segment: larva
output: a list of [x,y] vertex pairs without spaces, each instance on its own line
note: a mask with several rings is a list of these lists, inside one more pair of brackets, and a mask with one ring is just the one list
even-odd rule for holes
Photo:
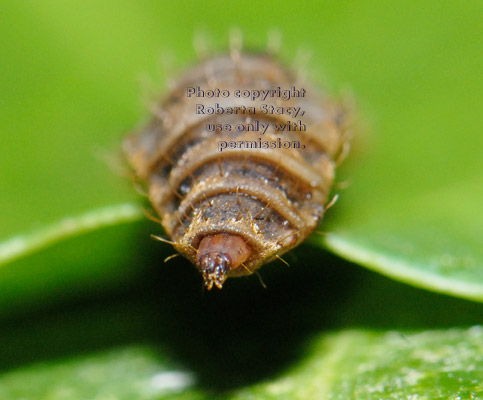
[[271,261],[302,242],[314,230],[325,211],[334,177],[336,162],[347,142],[347,119],[344,107],[311,87],[301,87],[295,76],[270,55],[233,52],[208,58],[189,70],[163,100],[156,104],[155,114],[147,125],[124,140],[124,151],[137,177],[147,184],[150,202],[162,220],[162,224],[176,249],[200,270],[207,288],[221,287],[227,278],[252,274],[263,264]]

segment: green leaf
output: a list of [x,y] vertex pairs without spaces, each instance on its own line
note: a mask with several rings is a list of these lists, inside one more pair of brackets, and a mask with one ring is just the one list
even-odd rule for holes
[[[375,333],[360,331],[347,331],[326,335],[312,346],[308,356],[300,366],[275,380],[244,389],[223,397],[227,399],[291,400],[320,399],[402,399],[413,398],[433,400],[460,399],[479,399],[483,394],[483,327],[474,327],[466,330],[431,331],[413,334],[404,334],[399,332]],[[4,400],[22,399],[31,400],[68,399],[72,400],[89,398],[110,399],[198,399],[211,398],[208,393],[192,390],[195,379],[192,373],[172,367],[159,351],[148,347],[128,347],[50,364],[41,364],[5,374],[0,378],[0,395]]]
[[[356,295],[345,304],[327,289],[338,281],[333,277],[324,285],[319,284],[323,274],[309,276],[314,285],[324,289],[318,296],[310,295],[305,304],[301,299],[307,298],[307,285],[296,285],[291,299],[282,300],[279,294],[295,283],[288,280],[275,282],[267,295],[248,290],[249,282],[214,299],[201,299],[199,295],[167,292],[171,277],[160,286],[145,288],[134,294],[81,306],[72,306],[30,320],[28,325],[4,324],[0,335],[3,345],[1,352],[0,396],[4,399],[80,399],[84,398],[183,399],[223,398],[230,399],[347,399],[405,399],[414,396],[423,399],[478,399],[483,393],[483,326],[475,326],[469,329],[423,330],[351,329],[343,328],[345,324],[370,323],[370,318],[379,318],[381,323],[395,326],[401,315],[388,315],[376,305],[386,298],[387,312],[393,312],[400,300],[399,314],[410,312],[424,319],[431,309],[430,325],[438,325],[445,321],[454,323],[466,312],[470,320],[481,314],[481,305],[424,293],[395,283],[380,293],[389,281],[361,271],[366,285],[360,289],[373,291],[374,306]],[[307,323],[314,311],[320,325],[335,324],[331,330],[318,329],[316,334]],[[301,321],[291,333],[291,322],[283,319],[294,313]],[[337,265],[328,274],[342,269],[346,279],[349,266]],[[251,318],[241,318],[246,312],[246,306],[261,305],[251,310]],[[225,327],[221,329],[215,324],[223,315]],[[281,306],[280,313],[273,310],[273,301]],[[417,308],[410,308],[411,302],[417,303]],[[284,360],[280,363],[288,355],[290,368]],[[311,304],[317,307],[317,311],[309,309]]]
[[[483,145],[481,111],[482,80],[478,78],[482,57],[481,52],[474,56],[481,34],[472,28],[474,22],[481,21],[476,2],[465,3],[465,7],[440,6],[429,1],[421,4],[421,8],[398,8],[389,3],[375,11],[373,3],[358,10],[357,18],[341,21],[336,30],[347,43],[343,52],[335,52],[340,75],[354,85],[354,92],[364,100],[363,107],[370,109],[373,121],[368,123],[371,136],[365,148],[351,155],[349,170],[343,173],[354,184],[341,193],[341,204],[329,212],[335,216],[322,230],[330,232],[325,242],[328,247],[342,256],[399,280],[432,290],[481,301],[483,297],[483,253],[480,239],[483,233],[483,178],[483,160],[478,149]],[[383,12],[384,20],[373,29],[368,26],[374,18],[373,12]],[[364,32],[358,40],[354,39],[358,32]]]
[[339,332],[325,337],[313,346],[303,364],[283,377],[272,382],[242,391],[234,399],[328,399],[409,399],[413,398],[433,400],[454,399],[479,399],[483,394],[483,330],[480,326],[465,330],[429,331],[424,333],[404,334],[399,332],[375,333],[360,331]]
[[[55,400],[66,399],[73,400],[90,398],[101,399],[112,399],[127,400],[134,399],[151,400],[173,398],[174,394],[185,391],[193,385],[193,376],[188,372],[181,370],[173,370],[167,361],[160,358],[160,354],[152,349],[140,347],[129,347],[104,352],[90,356],[78,357],[74,360],[67,360],[56,363],[36,365],[22,370],[4,374],[0,379],[0,395],[2,399],[9,400],[17,399],[34,400]],[[180,399],[191,399],[206,398],[189,391],[182,396],[175,396]]]
[[139,219],[142,214],[140,207],[133,204],[126,203],[118,206],[112,206],[97,210],[75,217],[66,218],[53,225],[44,228],[26,235],[15,237],[4,242],[0,246],[0,264],[11,261],[18,257],[23,256],[63,239],[69,238],[70,236],[82,234],[90,231],[103,228],[110,225]]
[[[251,280],[237,280],[213,296],[202,296],[199,292],[199,282],[194,272],[188,282],[180,281],[188,274],[175,265],[146,277],[146,282],[133,291],[63,306],[2,321],[0,327],[0,397],[5,400],[24,399],[34,400],[99,398],[160,399],[299,399],[347,399],[404,399],[413,397],[425,399],[479,399],[483,393],[483,327],[459,328],[443,328],[454,325],[468,325],[482,319],[482,305],[414,289],[361,269],[354,275],[352,266],[330,257],[323,260],[327,265],[326,271],[314,270],[307,266],[299,270],[289,270],[280,265],[268,270],[273,276],[266,291],[254,287]],[[298,254],[303,262],[317,254],[317,249],[306,249]]]

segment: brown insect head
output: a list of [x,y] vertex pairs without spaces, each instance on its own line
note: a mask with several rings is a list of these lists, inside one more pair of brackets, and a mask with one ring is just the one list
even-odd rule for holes
[[216,287],[221,289],[223,284],[228,276],[241,266],[251,255],[251,249],[241,236],[229,234],[216,234],[205,236],[201,241],[198,250],[196,263],[203,276],[205,286],[210,291],[214,284]]
[[215,252],[211,252],[203,255],[200,259],[199,263],[199,267],[202,273],[204,279],[204,283],[208,290],[209,290],[213,287],[213,283],[217,287],[221,289],[223,284],[226,279],[227,264],[229,264],[229,260],[227,256],[223,254]]

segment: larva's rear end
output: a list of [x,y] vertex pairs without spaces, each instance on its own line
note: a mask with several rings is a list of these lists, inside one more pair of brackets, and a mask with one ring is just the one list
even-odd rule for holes
[[[335,162],[347,139],[344,112],[340,106],[312,88],[302,87],[292,74],[270,56],[263,54],[237,54],[210,58],[187,72],[172,91],[158,104],[153,117],[144,129],[128,137],[124,143],[125,152],[134,171],[149,186],[149,199],[161,218],[163,226],[177,250],[199,268],[209,289],[214,285],[221,288],[226,278],[250,274],[266,263],[302,242],[314,229],[323,215],[335,174]],[[278,95],[285,89],[299,95],[286,100]],[[250,94],[272,90],[273,96],[253,98]]]

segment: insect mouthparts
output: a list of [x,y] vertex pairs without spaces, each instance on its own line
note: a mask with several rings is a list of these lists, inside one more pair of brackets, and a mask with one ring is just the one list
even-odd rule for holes
[[[209,291],[214,285],[221,289],[223,284],[227,277],[237,273],[237,271],[251,255],[252,251],[241,236],[222,233],[204,236],[200,242],[198,250],[196,263],[203,276],[205,285]],[[242,267],[242,273],[245,273]]]
[[200,269],[202,273],[205,286],[209,291],[214,285],[220,289],[221,289],[223,284],[226,279],[227,266],[229,262],[228,258],[225,254],[219,253],[209,253],[203,255],[200,259]]

